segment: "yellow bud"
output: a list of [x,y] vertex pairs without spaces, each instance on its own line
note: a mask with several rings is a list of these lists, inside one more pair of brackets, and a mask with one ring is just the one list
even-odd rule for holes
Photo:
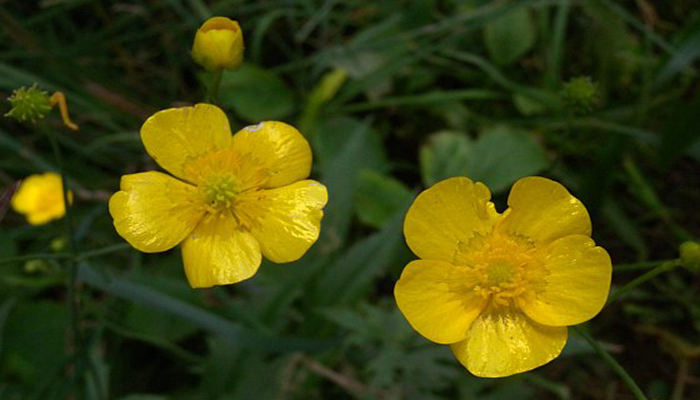
[[243,36],[238,22],[225,17],[212,17],[205,22],[198,30],[195,37],[192,52],[192,56],[195,61],[209,71],[215,71],[223,68],[230,69],[235,69],[240,65],[243,59]]

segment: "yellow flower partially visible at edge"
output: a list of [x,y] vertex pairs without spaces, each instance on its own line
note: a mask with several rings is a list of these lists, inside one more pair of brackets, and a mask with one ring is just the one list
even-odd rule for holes
[[432,342],[449,345],[455,356],[473,374],[483,377],[501,377],[531,370],[547,363],[559,355],[567,340],[567,327],[585,322],[599,313],[606,301],[610,288],[612,268],[608,253],[591,239],[591,222],[585,207],[559,183],[540,177],[526,177],[515,183],[508,198],[508,209],[500,215],[496,210],[487,187],[466,178],[452,178],[438,183],[420,194],[407,213],[403,230],[409,247],[420,259],[407,264],[394,289],[398,306],[413,328]]
[[[12,208],[17,212],[26,216],[28,222],[33,225],[39,225],[46,224],[52,220],[61,218],[66,214],[66,209],[63,194],[63,187],[60,175],[52,172],[42,174],[32,175],[23,180],[17,191],[14,195],[11,202]],[[72,193],[69,191],[69,201],[72,201]]]
[[310,174],[312,159],[311,147],[297,129],[280,122],[266,122],[247,127],[232,135],[228,119],[220,108],[208,104],[199,104],[193,107],[167,109],[156,113],[145,122],[141,130],[141,137],[147,151],[158,164],[174,176],[154,171],[122,176],[121,190],[111,197],[109,207],[117,232],[134,247],[145,252],[162,252],[182,243],[182,254],[186,274],[191,286],[196,288],[235,283],[254,276],[261,262],[261,255],[276,263],[292,262],[302,257],[319,236],[320,224],[327,199],[327,189],[318,182],[306,179]]
[[195,61],[209,71],[213,71],[225,68],[228,69],[235,69],[240,65],[243,59],[243,36],[238,22],[225,17],[212,17],[206,21],[197,31],[195,37],[192,50],[192,56]]

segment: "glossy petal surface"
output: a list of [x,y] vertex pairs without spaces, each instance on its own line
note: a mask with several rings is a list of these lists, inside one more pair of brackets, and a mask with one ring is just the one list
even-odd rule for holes
[[216,106],[208,104],[198,104],[194,107],[172,108],[158,112],[149,118],[141,128],[141,137],[147,151],[161,167],[176,176],[189,181],[194,181],[186,174],[186,167],[188,163],[210,152],[229,146],[232,139],[229,122],[224,112]]
[[184,183],[165,174],[153,171],[149,172],[122,176],[121,182],[121,190],[112,196],[109,203],[109,209],[114,221],[117,232],[135,248],[144,252],[158,252],[167,250],[179,244],[195,227],[204,213],[197,201],[197,191],[194,186]]
[[584,205],[572,195],[560,183],[541,177],[529,177],[521,179],[514,184],[508,199],[509,211],[499,227],[510,233],[528,238],[539,244],[545,244],[565,236],[577,234],[591,236],[591,222],[587,211]]
[[236,133],[233,138],[233,147],[251,166],[264,169],[268,176],[267,182],[262,187],[266,188],[274,188],[284,186],[307,178],[310,173],[312,162],[312,156],[311,149],[307,141],[296,128],[281,122],[270,121],[247,127]]
[[546,255],[543,261],[544,266],[548,271],[542,291],[523,297],[520,302],[523,311],[532,319],[544,325],[565,326],[578,324],[593,318],[603,307],[607,299],[610,287],[612,268],[610,257],[604,249],[596,246],[591,238],[580,235],[573,235],[552,242],[546,251]]
[[407,243],[413,252],[422,259],[452,262],[458,250],[468,247],[470,240],[477,236],[482,236],[490,233],[497,218],[497,214],[493,205],[489,200],[491,196],[487,187],[480,183],[475,184],[469,179],[460,177],[448,179],[438,183],[418,195],[407,214],[404,225],[404,232]]
[[260,266],[261,260],[260,248],[256,239],[249,233],[241,229],[230,214],[225,216],[208,214],[186,240],[182,243],[182,252],[186,275],[190,284],[194,288],[203,288],[240,282],[254,275]]
[[466,267],[457,267],[442,261],[433,261],[417,260],[408,264],[403,271],[400,279],[396,284],[394,292],[398,307],[414,329],[429,340],[443,344],[455,343],[464,340],[471,325],[485,306],[486,302],[484,298],[474,293],[469,286],[475,285],[475,279]]
[[311,180],[305,180],[281,188],[251,192],[243,195],[236,209],[236,215],[258,240],[263,254],[271,261],[279,263],[294,261],[302,257],[309,248],[318,238],[320,231],[320,223],[323,216],[322,209],[328,201],[327,189],[319,183]]
[[551,327],[538,324],[530,320],[522,313],[509,307],[504,308],[490,308],[474,321],[465,340],[451,345],[452,351],[462,364],[473,374],[482,377],[502,377],[531,370],[547,363],[559,355],[567,340],[567,327]]

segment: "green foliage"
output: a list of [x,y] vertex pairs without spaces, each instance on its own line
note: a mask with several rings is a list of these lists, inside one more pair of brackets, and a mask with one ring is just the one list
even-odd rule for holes
[[533,47],[536,41],[536,28],[531,15],[528,9],[521,7],[498,18],[486,25],[484,32],[484,42],[491,58],[495,63],[502,66],[509,65],[517,61]]
[[[486,380],[473,377],[452,357],[448,347],[427,342],[408,325],[393,301],[393,287],[406,263],[416,258],[406,246],[403,231],[404,215],[416,193],[443,179],[459,175],[487,183],[500,210],[511,184],[522,176],[540,174],[558,180],[587,204],[596,243],[609,251],[615,265],[613,291],[672,258],[693,266],[699,230],[700,181],[698,72],[700,12],[692,1],[407,0],[403,1],[338,0],[236,1],[171,0],[162,2],[6,1],[0,9],[4,35],[0,45],[0,97],[7,98],[18,88],[33,86],[65,93],[72,118],[82,127],[79,132],[66,131],[56,112],[31,125],[0,117],[0,400],[96,399],[145,400],[490,399],[586,399],[629,398],[619,377],[597,358],[586,342],[572,334],[562,356],[536,371],[504,379]],[[328,186],[329,196],[319,240],[301,260],[283,265],[264,263],[253,279],[228,287],[192,291],[185,281],[179,249],[148,255],[132,249],[116,233],[106,204],[123,174],[159,168],[147,157],[138,133],[145,119],[160,109],[205,101],[205,84],[211,81],[187,56],[196,29],[213,14],[234,17],[241,22],[247,48],[242,68],[224,73],[218,99],[236,128],[265,120],[280,119],[299,128],[314,148],[312,177]],[[650,395],[660,398],[699,398],[692,355],[700,339],[700,300],[696,269],[676,268],[632,289],[588,324],[590,329]],[[59,169],[45,133],[54,133],[62,152],[69,185],[75,194],[74,213],[78,268],[81,342],[77,354],[65,346],[74,332],[66,289],[70,244],[61,220],[39,227],[30,226],[9,206],[16,183],[30,174]],[[44,95],[25,88],[16,99],[34,92],[45,112]],[[3,101],[0,114],[20,115]],[[42,114],[23,112],[26,120]]]
[[273,73],[262,68],[249,64],[245,64],[238,69],[230,71],[224,71],[221,83],[220,94],[221,101],[224,106],[229,108],[246,121],[252,123],[268,120],[281,119],[288,116],[294,109],[294,98],[293,94],[283,80]]
[[497,126],[484,130],[477,140],[471,140],[468,136],[453,132],[443,132],[432,135],[427,144],[421,148],[420,158],[423,180],[427,186],[452,176],[469,176],[472,180],[484,182],[495,193],[505,190],[519,178],[536,174],[544,169],[549,164],[542,147],[525,132],[504,126]]

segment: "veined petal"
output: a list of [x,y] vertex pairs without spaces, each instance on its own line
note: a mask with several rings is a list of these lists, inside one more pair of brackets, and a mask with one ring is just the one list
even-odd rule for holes
[[554,181],[540,177],[527,177],[521,179],[514,184],[508,199],[509,210],[499,227],[509,233],[529,238],[538,244],[547,243],[565,236],[578,234],[591,236],[591,222],[585,206],[576,198],[567,191],[565,187]]
[[497,219],[498,214],[490,200],[491,195],[487,187],[480,183],[473,183],[470,179],[462,177],[448,179],[440,182],[419,194],[407,213],[404,225],[404,232],[408,246],[419,258],[433,260],[441,260],[452,263],[459,249],[463,250],[474,237],[490,233]]
[[572,235],[552,242],[546,250],[546,255],[543,261],[544,267],[548,272],[541,292],[522,297],[520,301],[521,308],[531,319],[545,325],[566,326],[578,324],[586,321],[598,314],[606,302],[610,288],[612,269],[610,257],[604,249],[596,246],[593,240],[584,235]]
[[454,343],[464,340],[471,325],[482,311],[486,303],[484,298],[471,290],[476,281],[467,268],[455,266],[443,261],[416,260],[408,264],[403,271],[400,279],[393,290],[399,308],[413,328],[426,338],[437,343],[446,344]]
[[252,167],[265,169],[269,177],[263,188],[274,188],[284,186],[309,177],[312,163],[312,156],[311,149],[307,141],[296,128],[281,122],[273,121],[268,121],[253,126],[249,126],[236,133],[233,138],[233,148],[245,158],[249,158],[255,163]]
[[232,138],[229,122],[224,112],[219,108],[210,104],[198,104],[193,107],[172,108],[160,111],[146,120],[141,129],[141,137],[147,151],[160,166],[177,177],[191,181],[186,172],[187,163],[208,153],[229,146]]
[[109,203],[109,209],[114,221],[117,232],[135,248],[144,252],[158,252],[167,250],[179,244],[195,227],[204,213],[197,200],[197,189],[193,186],[182,182],[163,173],[152,171],[148,172],[122,176],[121,182],[121,190],[112,196]]
[[474,375],[482,377],[503,377],[531,370],[547,363],[557,357],[561,352],[567,340],[567,327],[551,327],[538,324],[530,320],[521,312],[508,307],[498,308],[490,307],[474,321],[465,340],[451,345],[451,349],[460,362]]
[[294,261],[302,257],[310,247],[318,238],[320,231],[320,223],[323,216],[322,208],[326,205],[328,199],[327,188],[316,181],[305,180],[280,188],[250,192],[242,195],[236,209],[236,215],[256,238],[265,257],[274,262],[281,263]]
[[249,233],[241,229],[231,214],[225,213],[223,214],[207,214],[193,232],[182,244],[183,261],[188,281],[193,288],[203,288],[240,282],[253,276],[257,271],[261,262],[261,253],[257,240]]

